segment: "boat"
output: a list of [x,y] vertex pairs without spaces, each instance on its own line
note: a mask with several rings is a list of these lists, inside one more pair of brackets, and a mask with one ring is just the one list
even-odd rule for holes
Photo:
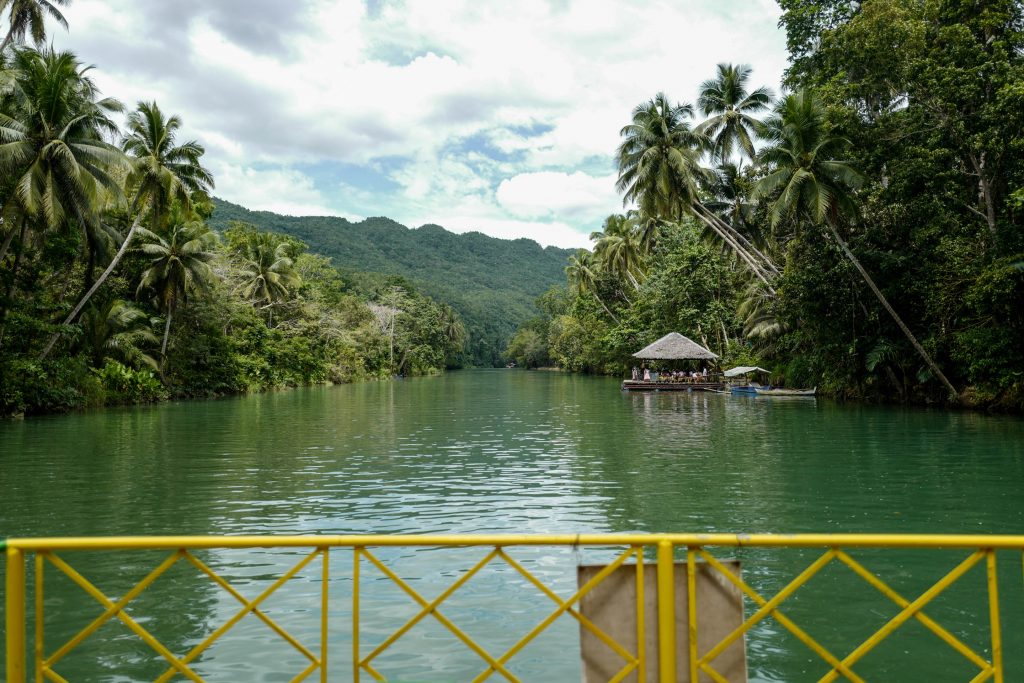
[[750,375],[754,373],[760,373],[766,376],[772,374],[768,370],[755,366],[739,366],[727,370],[723,373],[728,382],[728,387],[731,393],[742,394],[755,394],[758,389],[769,389],[774,388],[770,385],[762,385],[757,382],[750,379]]
[[774,388],[756,388],[755,390],[757,395],[772,396],[784,396],[811,397],[815,396],[816,391],[816,387],[809,389],[796,389]]

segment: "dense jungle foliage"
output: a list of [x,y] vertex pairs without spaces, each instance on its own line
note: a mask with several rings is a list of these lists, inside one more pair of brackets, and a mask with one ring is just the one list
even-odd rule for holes
[[411,230],[387,218],[377,217],[354,223],[339,217],[292,217],[261,211],[250,211],[237,205],[213,198],[215,209],[209,221],[212,227],[223,228],[232,220],[246,221],[266,230],[288,234],[303,240],[315,251],[331,258],[348,282],[364,282],[366,271],[408,278],[425,293],[452,306],[465,324],[467,335],[464,365],[492,366],[502,364],[502,353],[516,327],[535,314],[534,299],[562,279],[565,260],[573,251],[551,247],[543,248],[529,239],[503,240],[476,233],[454,234],[432,224]]
[[509,356],[528,366],[552,363],[571,370],[620,374],[631,364],[629,354],[674,329],[722,354],[723,365],[755,363],[774,370],[774,380],[793,386],[813,386],[837,396],[892,400],[950,402],[1015,410],[1024,408],[1024,69],[1023,4],[1011,0],[780,0],[791,60],[780,94],[752,84],[748,66],[724,64],[701,87],[695,104],[677,104],[662,93],[637,107],[621,133],[619,190],[636,209],[609,218],[593,237],[595,247],[570,258],[567,285],[538,299],[543,314],[520,327],[508,349]]
[[9,5],[11,22],[0,56],[0,415],[61,411],[93,406],[157,401],[169,397],[221,395],[284,386],[434,372],[461,362],[466,332],[455,310],[433,300],[404,278],[363,274],[356,283],[340,275],[328,258],[309,252],[303,241],[235,221],[210,229],[212,177],[202,165],[203,147],[194,141],[178,142],[179,117],[165,115],[154,102],[139,102],[121,129],[112,118],[125,109],[120,102],[101,96],[82,62],[73,53],[23,46],[26,34],[44,44],[43,10],[63,20],[53,4],[28,1]]

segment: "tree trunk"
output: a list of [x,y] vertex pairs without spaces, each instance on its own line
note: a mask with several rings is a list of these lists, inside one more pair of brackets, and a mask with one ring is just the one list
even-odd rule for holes
[[[16,279],[24,249],[24,244],[26,220],[23,216],[19,231],[19,240],[14,260],[11,271],[11,278],[5,290],[4,297],[0,311],[0,347],[1,349],[5,337],[6,327],[6,319],[9,309],[9,303],[13,295],[16,284]],[[9,246],[14,233],[13,229],[11,235],[5,242],[5,248]]]
[[694,214],[714,232],[725,241],[730,248],[745,262],[748,267],[765,285],[772,296],[776,296],[776,292],[767,278],[765,274],[755,262],[749,253],[727,234],[723,232],[715,222],[707,215],[702,211],[703,207],[701,205],[699,209],[695,207]]
[[[66,326],[72,324],[93,295],[103,284],[116,267],[128,249],[132,239],[141,221],[141,214],[133,223],[120,248],[108,266],[65,319],[61,326]],[[52,335],[44,349],[39,356],[39,361],[46,358],[63,332],[59,330]]]
[[161,349],[160,372],[162,377],[164,375],[166,356],[166,350],[168,345],[169,335],[173,315],[174,303],[173,298],[169,303],[167,317],[165,324],[165,329]]
[[0,43],[0,54],[4,51],[11,42],[13,38],[14,28],[13,25],[6,35],[2,43]]
[[866,283],[886,310],[890,315],[934,374],[948,390],[950,399],[955,400],[959,395],[957,391],[903,321],[898,315],[881,292],[873,280],[839,234],[835,227],[830,221],[826,221],[826,225],[834,239],[838,244],[846,256],[859,272]]
[[10,232],[4,241],[2,246],[0,246],[0,264],[1,264],[7,253],[13,240],[16,231],[12,228]]

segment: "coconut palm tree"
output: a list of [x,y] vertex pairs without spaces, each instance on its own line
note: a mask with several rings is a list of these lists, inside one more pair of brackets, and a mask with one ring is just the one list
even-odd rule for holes
[[158,364],[142,347],[155,344],[159,341],[151,329],[148,316],[130,303],[120,299],[112,299],[101,306],[88,308],[81,318],[82,342],[90,358],[93,367],[101,367],[106,358],[113,357],[131,366],[147,365],[157,370]]
[[165,314],[165,327],[161,346],[160,369],[162,373],[166,363],[166,353],[173,316],[178,307],[185,304],[189,295],[206,288],[215,277],[209,264],[215,255],[211,248],[214,237],[204,223],[171,219],[164,237],[141,227],[138,231],[142,241],[139,250],[150,262],[150,266],[143,272],[138,290],[149,288],[155,292],[157,301]]
[[14,178],[14,197],[23,214],[40,230],[58,229],[71,220],[77,221],[81,229],[88,230],[97,225],[96,215],[109,195],[120,196],[120,186],[110,171],[123,164],[124,158],[118,149],[104,140],[104,135],[113,134],[118,129],[109,115],[122,110],[121,104],[113,98],[99,98],[99,93],[83,66],[72,53],[24,49],[16,52],[12,63],[11,104],[8,110],[0,113],[0,170]]
[[624,196],[624,202],[636,201],[642,215],[678,222],[686,212],[696,217],[738,255],[752,273],[761,280],[774,296],[771,280],[780,273],[774,263],[700,201],[700,190],[714,179],[713,173],[700,165],[703,150],[711,146],[707,135],[691,129],[687,120],[693,116],[693,107],[687,104],[671,105],[665,93],[659,93],[655,98],[634,108],[632,123],[622,128],[620,134],[624,139],[618,150],[619,177],[616,186]]
[[[151,232],[157,231],[175,201],[186,212],[191,211],[193,194],[206,192],[214,186],[213,176],[199,163],[205,149],[195,141],[188,141],[181,145],[176,145],[176,135],[182,124],[179,116],[165,117],[155,102],[139,102],[136,109],[127,118],[127,132],[122,141],[122,149],[129,155],[130,169],[125,186],[135,189],[129,215],[135,217],[117,252],[105,269],[64,320],[64,325],[70,325],[94,294],[104,283],[127,252],[145,215],[149,215]],[[46,356],[59,336],[59,332],[50,339],[41,357]]]
[[807,219],[816,225],[823,226],[928,366],[953,398],[959,394],[890,304],[840,234],[839,227],[857,214],[852,192],[860,185],[861,177],[847,162],[837,158],[848,142],[842,138],[830,137],[825,129],[823,108],[810,91],[803,91],[786,96],[775,108],[774,115],[765,121],[765,137],[771,143],[759,154],[759,160],[771,171],[755,185],[754,197],[777,196],[770,206],[769,213],[773,227],[785,218]]
[[571,289],[581,296],[591,292],[608,315],[618,324],[619,320],[608,307],[600,296],[597,285],[599,274],[599,267],[592,253],[585,250],[580,250],[574,255],[569,257],[568,264],[565,271]]
[[[110,98],[102,98],[84,67],[71,52],[21,49],[14,52],[5,85],[4,106],[0,114],[0,170],[11,182],[14,192],[4,208],[4,223],[10,227],[0,249],[1,262],[18,234],[17,249],[11,273],[11,283],[21,263],[21,253],[27,240],[40,237],[45,233],[75,226],[82,231],[87,260],[85,288],[89,286],[97,256],[112,243],[107,230],[98,218],[100,210],[120,197],[120,188],[114,170],[123,163],[123,154],[103,139],[117,130],[110,115],[122,109],[120,103]],[[0,314],[0,321],[6,317],[6,302]]]
[[0,53],[13,41],[23,42],[29,33],[36,45],[42,45],[46,40],[45,19],[47,14],[67,30],[68,25],[66,20],[56,6],[68,6],[70,0],[0,0],[0,13],[9,9],[9,30],[0,46]]
[[747,90],[751,69],[748,65],[735,65],[723,63],[717,65],[718,72],[715,78],[704,81],[701,85],[698,106],[705,116],[710,116],[696,129],[710,139],[712,157],[722,162],[728,162],[737,148],[752,159],[756,153],[752,143],[760,122],[750,115],[767,110],[771,105],[772,93],[767,87],[760,87],[751,92]]
[[604,270],[615,276],[628,281],[637,291],[640,287],[639,280],[643,278],[642,248],[635,224],[629,217],[615,213],[605,220],[602,231],[591,233],[591,239],[595,241],[594,254]]
[[237,255],[238,269],[235,277],[238,281],[237,291],[257,308],[268,310],[269,318],[269,325],[273,327],[273,307],[279,305],[290,297],[292,293],[301,283],[301,279],[295,270],[292,255],[294,246],[269,233],[257,233],[247,236]]

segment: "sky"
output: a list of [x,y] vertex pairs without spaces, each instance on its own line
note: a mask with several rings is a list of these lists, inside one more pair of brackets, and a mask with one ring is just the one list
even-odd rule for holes
[[629,122],[633,108],[664,90],[674,101],[694,102],[701,81],[712,77],[719,61],[752,65],[752,84],[777,88],[786,64],[785,39],[777,24],[780,11],[774,0],[404,0],[75,0],[63,10],[71,30],[49,26],[55,48],[74,50],[84,62],[95,65],[92,76],[102,91],[132,107],[140,100],[155,100],[164,111],[183,117],[180,140],[195,139],[207,149],[203,164],[216,176],[215,195],[246,207],[293,215],[338,215],[354,220],[385,215],[413,228],[432,222],[455,232],[478,231],[501,238],[528,237],[546,246],[583,247],[609,214],[622,211],[614,160],[620,129]]

